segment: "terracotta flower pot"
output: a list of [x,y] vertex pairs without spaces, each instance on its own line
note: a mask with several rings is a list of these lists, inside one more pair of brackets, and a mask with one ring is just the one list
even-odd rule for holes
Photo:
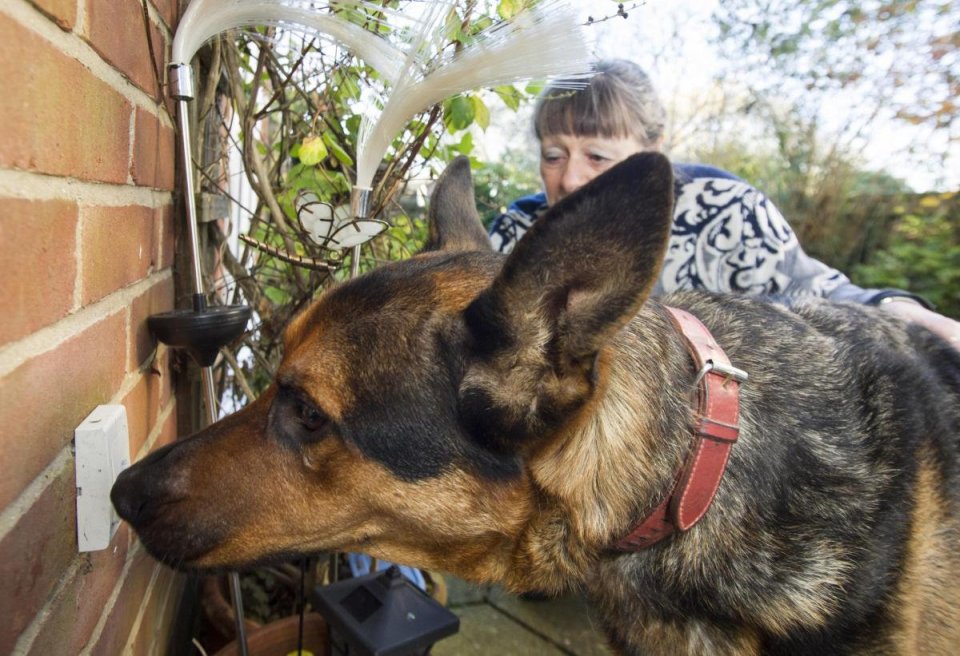
[[[296,653],[298,642],[299,616],[291,616],[265,625],[247,634],[248,656],[287,656],[292,652]],[[306,613],[304,617],[304,630],[303,649],[317,656],[329,656],[329,647],[327,625],[322,616],[316,613]],[[240,656],[240,649],[235,640],[218,651],[212,656]]]

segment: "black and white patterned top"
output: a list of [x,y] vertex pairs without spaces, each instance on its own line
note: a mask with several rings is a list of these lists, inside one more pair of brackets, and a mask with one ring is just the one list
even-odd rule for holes
[[[653,293],[658,294],[691,289],[759,295],[816,296],[874,304],[884,297],[894,295],[915,296],[899,290],[864,289],[852,284],[844,274],[810,257],[802,250],[795,234],[774,204],[755,188],[726,171],[703,165],[675,164],[675,200],[673,228],[661,275]],[[546,196],[542,193],[518,199],[491,224],[490,240],[497,251],[509,252],[539,214],[546,209]]]

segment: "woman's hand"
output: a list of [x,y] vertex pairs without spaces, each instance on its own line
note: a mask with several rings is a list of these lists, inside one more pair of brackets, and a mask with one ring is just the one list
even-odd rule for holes
[[907,297],[889,297],[880,304],[880,308],[904,320],[920,324],[942,337],[956,349],[960,351],[960,323],[950,318],[932,311]]

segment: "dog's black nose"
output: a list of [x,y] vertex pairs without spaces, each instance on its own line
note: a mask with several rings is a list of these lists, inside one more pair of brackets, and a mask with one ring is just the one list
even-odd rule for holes
[[175,445],[170,445],[150,454],[121,473],[111,489],[111,500],[119,516],[136,528],[149,521],[159,505],[170,500],[171,495],[170,474],[167,459]]
[[120,473],[112,488],[110,496],[115,509],[121,518],[135,526],[147,499],[143,493],[142,486],[138,485],[138,478],[136,470],[137,464]]

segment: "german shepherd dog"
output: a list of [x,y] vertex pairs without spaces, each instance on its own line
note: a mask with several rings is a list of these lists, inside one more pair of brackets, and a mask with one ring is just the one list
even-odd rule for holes
[[[520,591],[584,591],[617,653],[629,654],[954,654],[960,644],[960,355],[926,329],[902,323],[873,308],[813,300],[792,303],[689,292],[649,299],[672,229],[672,168],[664,156],[650,153],[632,156],[549,209],[506,257],[493,253],[477,217],[468,162],[458,159],[443,173],[431,198],[429,240],[424,252],[331,288],[289,325],[275,382],[254,403],[191,437],[156,451],[122,473],[113,490],[113,503],[153,556],[177,568],[232,568],[322,551],[358,551]],[[740,432],[712,503],[699,522],[643,548],[625,550],[617,546],[672,490],[695,439],[697,368],[666,307],[682,308],[704,323],[734,366],[750,374],[738,399]]]

